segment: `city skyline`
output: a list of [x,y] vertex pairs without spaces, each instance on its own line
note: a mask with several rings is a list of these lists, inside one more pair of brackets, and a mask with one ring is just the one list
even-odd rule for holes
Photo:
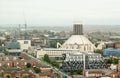
[[119,23],[120,17],[120,9],[119,11],[120,5],[119,6],[120,1],[118,0],[58,0],[60,1],[54,0],[43,0],[45,1],[39,0],[5,0],[1,0],[0,3],[0,24],[24,24],[26,19],[28,25],[35,24],[47,26],[52,25],[63,25],[67,26],[68,25],[72,25],[74,22],[79,21],[84,24],[103,25],[120,25],[120,21]]

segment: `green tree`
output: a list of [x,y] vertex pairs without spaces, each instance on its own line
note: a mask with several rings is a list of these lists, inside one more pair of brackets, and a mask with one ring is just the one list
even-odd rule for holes
[[35,67],[34,69],[35,73],[40,73],[40,69]]
[[59,68],[59,63],[55,61],[51,62],[52,66],[56,66],[54,67]]
[[118,60],[120,60],[115,58],[111,58],[109,59],[105,59],[105,62],[108,64],[118,64]]
[[82,70],[77,70],[76,73],[82,75]]
[[30,62],[29,64],[28,62],[26,65],[27,68],[30,68],[31,66]]
[[98,49],[93,52],[98,53],[102,55],[103,55],[103,51],[99,49]]
[[24,76],[21,78],[30,78],[28,76]]
[[46,33],[48,33],[50,37],[54,37],[54,34],[56,33],[49,31]]
[[54,40],[50,41],[50,47],[55,48],[57,47],[57,43],[58,41],[61,45],[62,44],[66,41],[62,40],[58,39],[59,40]]
[[57,45],[56,41],[50,41],[50,47],[54,48],[58,47],[55,45]]
[[38,33],[38,30],[33,30],[32,33]]
[[56,77],[58,78],[61,78],[60,74],[56,73]]
[[104,60],[106,64],[112,64],[112,59],[110,58],[111,59],[106,59]]
[[118,64],[118,60],[120,59],[113,58],[112,61],[113,64]]
[[8,78],[10,78],[10,75],[5,76]]
[[8,51],[4,51],[4,54],[7,55],[10,53]]
[[43,60],[49,63],[50,63],[50,60],[49,55],[45,54],[43,58]]
[[70,70],[70,74],[73,75],[74,74],[74,70]]

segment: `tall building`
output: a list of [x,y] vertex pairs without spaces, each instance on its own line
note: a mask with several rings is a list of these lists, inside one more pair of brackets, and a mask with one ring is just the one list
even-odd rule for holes
[[83,25],[81,24],[77,24],[79,23],[73,25],[73,35],[83,35]]

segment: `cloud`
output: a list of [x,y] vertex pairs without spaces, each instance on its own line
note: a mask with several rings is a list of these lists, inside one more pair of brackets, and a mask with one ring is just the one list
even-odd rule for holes
[[[107,21],[103,23],[105,24],[116,24],[114,23],[118,24],[117,22],[119,22],[118,20],[120,19],[120,4],[120,0],[0,0],[0,21],[3,21],[0,23],[4,23],[4,24],[8,23],[12,24],[13,23],[23,23],[20,21],[24,21],[23,12],[24,11],[27,21],[29,21],[30,24],[40,24],[45,23],[49,25],[50,24],[54,24],[56,21],[58,25],[62,23],[62,25],[66,24],[66,20],[68,24],[69,23],[71,23],[73,21],[78,20],[82,20],[86,22],[84,23],[91,24],[96,24],[95,22],[96,20],[97,24],[101,24],[103,22],[98,22],[101,21]],[[38,21],[42,21],[42,23],[40,22]],[[112,21],[113,19],[114,21]],[[49,22],[50,21],[52,22]]]

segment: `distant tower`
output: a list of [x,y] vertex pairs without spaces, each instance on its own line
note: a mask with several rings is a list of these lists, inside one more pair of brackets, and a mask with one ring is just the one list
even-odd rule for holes
[[21,25],[19,23],[19,39],[21,36]]
[[27,21],[25,17],[24,10],[23,13],[25,24],[24,23],[25,29],[24,38],[26,41],[27,37]]
[[78,23],[77,23],[73,25],[73,35],[83,35],[83,25]]
[[27,24],[25,22],[25,41],[27,38]]

